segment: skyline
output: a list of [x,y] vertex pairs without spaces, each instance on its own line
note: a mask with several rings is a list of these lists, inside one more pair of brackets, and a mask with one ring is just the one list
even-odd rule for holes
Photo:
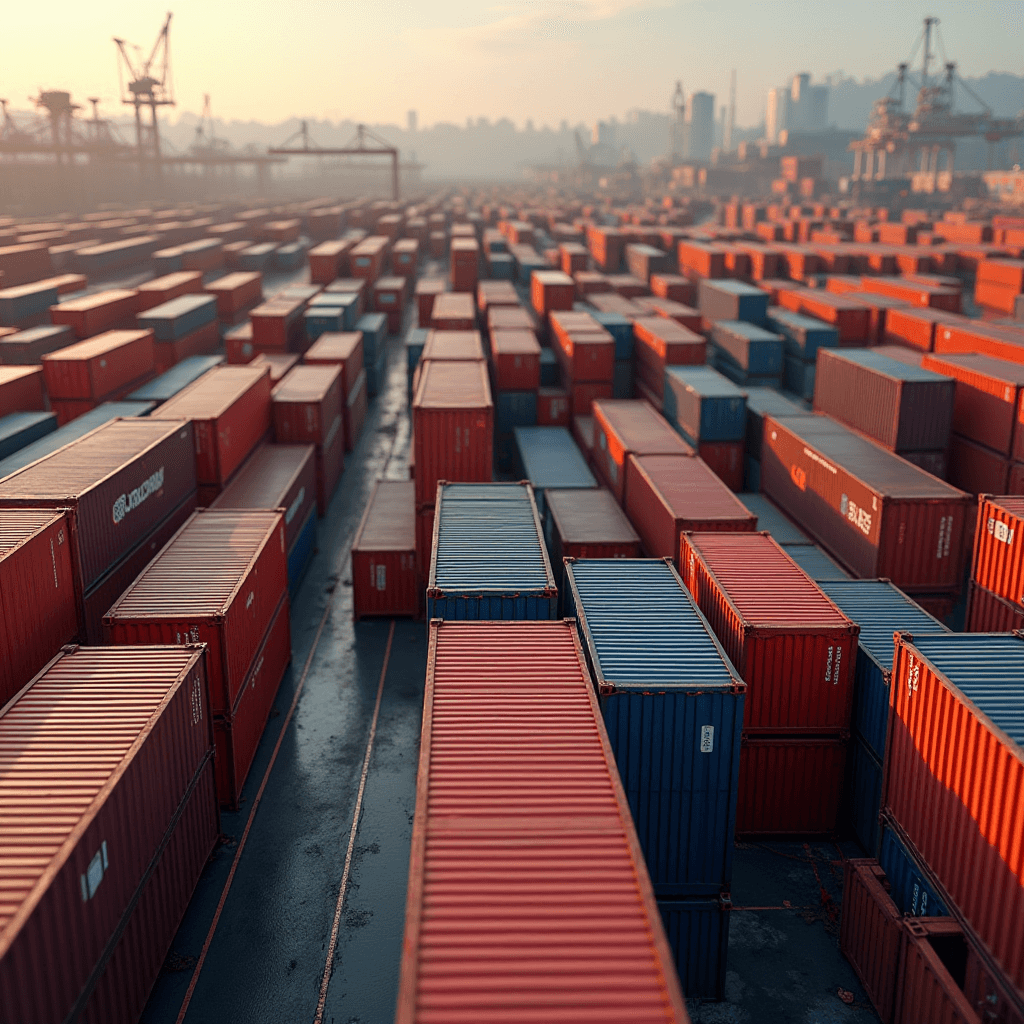
[[[405,124],[407,110],[416,109],[421,126],[507,117],[520,128],[531,120],[537,128],[623,117],[632,109],[666,111],[677,79],[687,91],[714,92],[718,108],[727,102],[730,70],[737,70],[737,125],[755,125],[763,119],[766,91],[804,70],[817,82],[836,71],[859,80],[880,78],[909,55],[925,13],[939,16],[946,51],[966,77],[997,71],[1024,74],[1024,57],[1017,43],[1024,28],[1024,2],[952,2],[860,3],[856,24],[848,24],[849,5],[829,0],[768,5],[698,0],[536,0],[532,3],[471,5],[458,0],[441,0],[429,6],[388,0],[350,2],[331,9],[307,4],[291,5],[284,19],[271,4],[243,6],[238,0],[172,2],[171,57],[177,108],[162,111],[163,118],[201,111],[204,93],[210,93],[216,119],[276,123],[290,118]],[[100,95],[104,117],[128,113],[119,103],[115,34],[149,51],[166,15],[167,0],[145,0],[125,11],[113,0],[95,0],[87,10],[62,0],[46,8],[19,8],[5,15],[4,39],[0,41],[0,94],[21,110],[37,89],[67,89],[83,106],[87,96]],[[823,23],[834,26],[826,38],[820,34]],[[932,67],[941,70],[941,52]]]

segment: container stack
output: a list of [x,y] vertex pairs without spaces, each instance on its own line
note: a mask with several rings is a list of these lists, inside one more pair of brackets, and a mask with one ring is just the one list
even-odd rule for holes
[[724,995],[731,900],[732,860],[746,687],[674,569],[667,560],[590,559],[566,562],[566,616],[574,619],[597,689],[600,708],[685,994],[692,998],[721,999]]
[[351,562],[353,593],[353,615],[356,620],[370,616],[417,616],[420,611],[420,574],[416,562],[416,536],[415,485],[413,481],[378,480],[375,484],[352,545]]
[[586,312],[571,311],[551,313],[550,317],[552,345],[560,367],[563,386],[569,397],[569,412],[571,416],[587,416],[591,414],[591,405],[595,400],[612,398],[616,345],[612,335]]
[[836,828],[842,797],[852,705],[858,629],[767,533],[717,532],[682,535],[679,573],[748,688],[736,826],[737,834],[829,834]]
[[366,375],[363,364],[363,339],[361,331],[323,334],[305,353],[304,363],[308,365],[335,365],[340,367],[342,395],[346,396],[342,414],[344,431],[345,451],[352,451],[361,433],[367,412],[368,399],[366,385]]
[[387,360],[387,319],[384,313],[371,313],[363,315],[357,322],[355,329],[361,332],[363,341],[363,356],[367,377],[367,393],[370,398],[376,397],[384,385]]
[[1004,316],[1014,316],[1020,298],[1024,291],[1024,259],[983,259],[978,264],[975,277],[974,299],[977,305]]
[[197,511],[103,616],[105,640],[109,645],[172,644],[187,636],[189,642],[208,644],[206,667],[216,749],[217,792],[222,806],[235,809],[283,675],[291,659],[285,524],[280,511],[237,511],[224,509]]
[[806,401],[812,401],[814,396],[818,350],[838,348],[839,344],[839,333],[835,327],[809,316],[773,308],[768,317],[767,327],[783,339],[784,359],[783,379],[786,389]]
[[966,631],[980,633],[1005,632],[1024,629],[1024,497],[981,495],[979,500],[966,619]]
[[642,316],[633,320],[633,351],[635,359],[635,379],[637,393],[657,409],[662,409],[665,395],[667,368],[674,366],[704,365],[707,356],[706,342],[703,336],[672,319],[660,316]]
[[218,323],[218,296],[202,294],[190,294],[181,296],[139,314],[136,318],[139,328],[152,332],[154,352],[157,372],[164,372],[188,356],[207,354],[219,345],[220,337]]
[[810,415],[810,412],[772,387],[748,387],[743,389],[746,399],[745,461],[744,486],[747,492],[758,492],[761,488],[761,462],[765,420],[768,415],[783,416],[793,416]]
[[784,347],[782,337],[760,326],[744,321],[718,320],[711,327],[711,362],[720,371],[741,386],[767,386],[781,389],[784,366]]

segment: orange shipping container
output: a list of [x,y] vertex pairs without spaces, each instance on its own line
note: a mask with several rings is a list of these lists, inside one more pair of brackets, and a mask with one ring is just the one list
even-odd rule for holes
[[76,299],[71,299],[51,308],[50,313],[52,324],[70,326],[78,339],[82,340],[103,332],[120,327],[134,326],[134,318],[138,310],[138,293],[134,290],[112,289]]

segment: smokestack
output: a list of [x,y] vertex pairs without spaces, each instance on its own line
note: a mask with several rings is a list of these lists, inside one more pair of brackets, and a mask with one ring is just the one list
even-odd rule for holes
[[727,152],[731,151],[733,147],[732,140],[734,130],[735,118],[736,86],[736,72],[734,68],[731,73],[730,94],[728,116],[723,137],[723,150]]

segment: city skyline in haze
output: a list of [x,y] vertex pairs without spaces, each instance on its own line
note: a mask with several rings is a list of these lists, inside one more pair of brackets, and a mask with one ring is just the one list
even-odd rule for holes
[[172,10],[171,61],[177,108],[160,112],[163,119],[199,112],[208,93],[217,119],[275,123],[291,117],[405,124],[407,110],[417,109],[420,126],[507,117],[518,125],[576,123],[623,116],[631,109],[667,111],[677,79],[688,92],[708,91],[727,104],[731,69],[737,72],[737,125],[754,125],[763,120],[767,91],[803,71],[818,81],[839,70],[858,79],[881,77],[910,55],[925,15],[939,16],[945,54],[937,46],[933,72],[941,72],[943,56],[956,60],[964,77],[995,71],[1024,74],[1024,2],[860,2],[778,0],[774,5],[724,0],[545,0],[481,3],[445,0],[426,3],[350,0],[340,5],[243,3],[238,0],[142,0],[128,9],[114,0],[93,0],[88,6],[59,0],[47,6],[18,5],[7,11],[0,47],[0,95],[22,110],[39,89],[67,89],[79,103],[98,95],[104,117],[122,115],[113,35],[129,40],[148,56],[169,6]]

